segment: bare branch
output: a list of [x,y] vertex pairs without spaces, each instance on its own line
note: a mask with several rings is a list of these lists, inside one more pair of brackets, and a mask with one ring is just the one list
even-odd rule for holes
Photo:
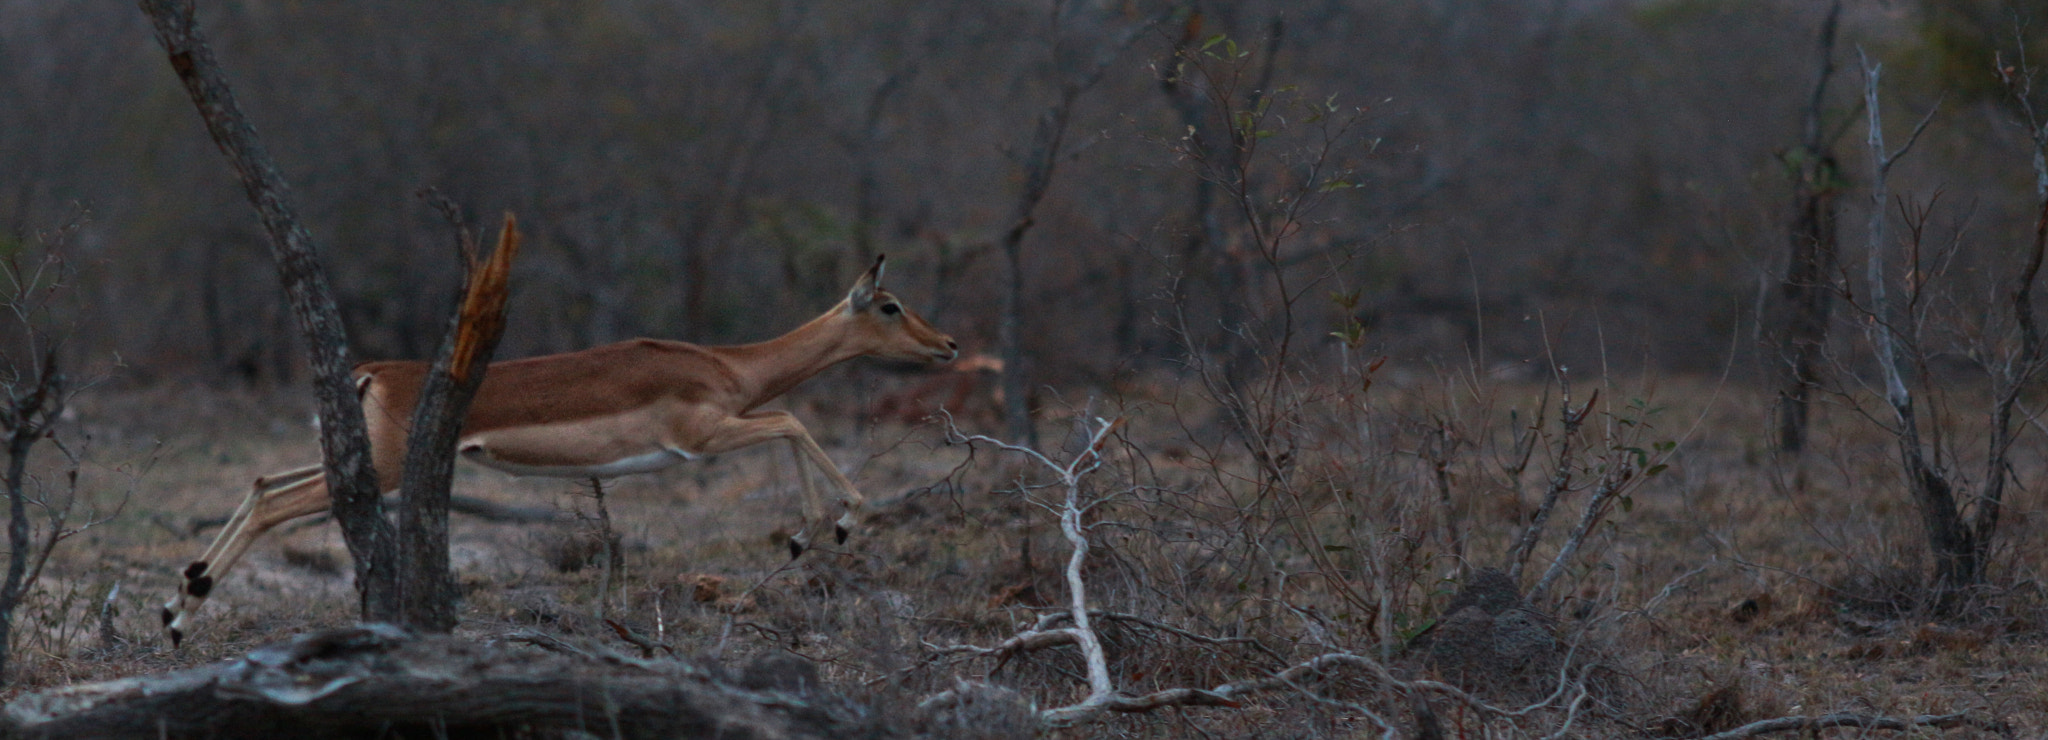
[[[1562,389],[1560,400],[1560,437],[1556,466],[1543,498],[1531,519],[1507,555],[1509,577],[1519,582],[1523,570],[1555,506],[1564,493],[1570,489],[1572,473],[1573,443],[1584,420],[1598,394],[1596,389],[1593,398],[1576,410],[1572,408],[1569,382],[1560,374]],[[1529,450],[1533,451],[1540,430],[1531,429]],[[1525,461],[1529,452],[1522,455]]]
[[1782,732],[1801,731],[1816,734],[1821,730],[1838,727],[1852,727],[1873,730],[1906,731],[1922,727],[1930,727],[1946,729],[1965,727],[1996,733],[2006,737],[2013,737],[2012,728],[2003,722],[1972,717],[1966,712],[1942,715],[1921,715],[1909,717],[1896,717],[1845,712],[1814,716],[1790,716],[1757,721],[1740,727],[1700,738],[1699,740],[1735,740]]

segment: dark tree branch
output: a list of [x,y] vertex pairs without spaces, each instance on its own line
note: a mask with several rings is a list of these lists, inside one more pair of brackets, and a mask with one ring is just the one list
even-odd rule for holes
[[[1971,530],[1957,507],[1955,486],[1940,466],[1938,444],[1935,458],[1931,461],[1918,424],[1915,398],[1906,382],[1900,345],[1906,338],[1900,335],[1912,330],[1905,312],[1892,302],[1886,261],[1887,176],[1892,166],[1911,150],[1938,110],[1938,102],[1917,124],[1904,145],[1888,152],[1885,142],[1879,100],[1882,64],[1873,64],[1858,49],[1865,78],[1865,109],[1868,123],[1867,146],[1872,168],[1871,211],[1868,232],[1867,286],[1873,318],[1868,329],[1885,388],[1885,396],[1896,417],[1895,435],[1902,467],[1935,562],[1934,611],[1945,614],[1954,612],[1965,589],[1981,582],[1984,563],[1982,558],[1984,534]],[[1908,220],[1917,249],[1919,224]]]
[[451,320],[443,351],[428,372],[411,422],[399,514],[400,560],[399,596],[402,623],[427,632],[450,632],[457,623],[455,586],[450,574],[447,536],[455,447],[469,408],[504,329],[510,265],[520,245],[514,217],[506,214],[497,246],[481,265],[465,265],[469,276],[459,312]]
[[[31,367],[27,387],[9,387],[4,407],[0,407],[0,425],[5,427],[8,459],[4,482],[9,515],[7,552],[9,557],[4,583],[0,583],[0,672],[4,672],[10,657],[15,612],[35,579],[29,573],[29,562],[36,559],[37,547],[28,514],[27,469],[33,447],[45,437],[63,409],[63,378],[57,367],[56,347],[53,343],[46,349],[40,364]],[[57,534],[53,531],[49,547],[54,547]],[[49,549],[43,548],[41,554],[45,560]]]
[[1022,347],[1023,277],[1022,242],[1035,223],[1035,211],[1049,189],[1060,161],[1071,112],[1078,98],[1100,80],[1110,64],[1135,42],[1142,33],[1167,17],[1162,14],[1127,30],[1116,42],[1103,46],[1087,71],[1063,81],[1059,98],[1038,118],[1029,152],[1023,157],[1023,184],[1008,228],[1001,242],[1009,275],[1003,296],[998,335],[1004,366],[1001,384],[1005,395],[1005,414],[1009,437],[1028,447],[1036,447],[1036,432],[1029,415],[1028,381]]
[[383,517],[362,414],[351,380],[352,369],[345,326],[305,228],[298,221],[287,183],[235,100],[225,75],[198,27],[192,0],[141,0],[141,6],[211,136],[241,178],[246,193],[270,238],[271,251],[292,310],[305,336],[318,399],[327,486],[355,568],[363,616],[373,619],[395,617],[394,532]]
[[1804,449],[1812,396],[1820,381],[1820,369],[1827,341],[1836,287],[1830,283],[1839,259],[1836,200],[1844,178],[1822,126],[1826,90],[1834,70],[1832,56],[1841,7],[1839,0],[1832,3],[1820,33],[1818,76],[1804,115],[1802,146],[1786,160],[1794,171],[1794,209],[1789,257],[1780,291],[1789,316],[1777,350],[1783,363],[1778,404],[1779,450],[1796,454]]

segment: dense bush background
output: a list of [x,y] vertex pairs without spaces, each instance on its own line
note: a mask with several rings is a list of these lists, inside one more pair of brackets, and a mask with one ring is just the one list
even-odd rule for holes
[[[1548,336],[1563,359],[1706,369],[1745,353],[1783,257],[1791,182],[1779,153],[1799,144],[1799,118],[1813,85],[1822,3],[1705,0],[1508,2],[1195,2],[1195,21],[1158,3],[658,2],[416,3],[206,2],[201,12],[248,108],[287,171],[335,278],[361,357],[423,357],[430,351],[456,277],[444,226],[414,191],[435,186],[478,214],[515,210],[531,230],[504,358],[566,350],[641,334],[726,342],[759,339],[818,308],[879,250],[892,254],[897,284],[972,346],[992,343],[1001,263],[987,247],[1009,227],[1024,148],[1060,85],[1130,30],[1158,18],[1078,101],[1065,158],[1026,244],[1026,342],[1042,381],[1097,379],[1180,351],[1160,320],[1176,278],[1189,287],[1197,324],[1227,298],[1202,290],[1244,253],[1240,222],[1224,210],[1214,232],[1193,225],[1195,172],[1171,150],[1185,128],[1160,80],[1182,35],[1229,35],[1260,65],[1280,23],[1271,86],[1369,113],[1333,154],[1360,187],[1330,197],[1290,248],[1302,270],[1324,270],[1336,254],[1376,341],[1399,360],[1531,359]],[[118,350],[138,377],[286,378],[299,355],[255,223],[132,6],[116,2],[6,0],[0,7],[0,247],[91,213],[76,242],[99,261],[86,307],[103,329],[77,350]],[[1862,182],[1856,47],[1887,63],[1898,126],[1946,94],[1925,151],[1895,173],[1895,189],[1966,205],[1972,237],[1995,249],[2022,246],[2032,223],[2027,144],[1992,73],[1991,52],[2012,57],[2025,6],[1933,1],[1849,7],[1826,111],[1854,187]],[[1844,196],[1844,244],[1856,245],[1866,199]],[[1273,159],[1265,183],[1276,194],[1289,185],[1289,161]]]

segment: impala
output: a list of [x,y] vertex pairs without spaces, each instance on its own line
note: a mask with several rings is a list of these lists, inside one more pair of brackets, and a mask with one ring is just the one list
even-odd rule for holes
[[[805,467],[814,467],[828,479],[846,510],[834,525],[840,543],[857,523],[863,498],[791,413],[756,409],[826,368],[858,356],[945,363],[958,355],[957,345],[880,287],[886,261],[880,257],[835,307],[785,335],[756,345],[712,346],[642,338],[569,353],[494,363],[474,398],[456,448],[468,460],[518,476],[601,479],[660,470],[691,459],[775,440],[787,441],[796,459],[803,492],[805,524],[789,541],[792,557],[802,555],[826,520],[825,505]],[[322,465],[262,477],[204,554],[186,567],[180,593],[164,606],[162,617],[174,645],[182,640],[186,624],[220,580],[259,536],[285,522],[327,511],[331,505]],[[380,489],[388,494],[400,485],[409,421],[429,365],[415,361],[387,361],[362,364],[354,371]]]

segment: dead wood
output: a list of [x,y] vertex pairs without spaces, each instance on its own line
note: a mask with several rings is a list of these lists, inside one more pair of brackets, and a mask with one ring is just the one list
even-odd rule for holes
[[1831,728],[1852,728],[1909,732],[1918,728],[1968,728],[1999,737],[2014,737],[2011,727],[2002,721],[1980,718],[1963,712],[1941,715],[1924,715],[1900,717],[1844,712],[1817,716],[1793,716],[1762,720],[1701,738],[1701,740],[1735,740],[1784,732],[1803,731],[1817,737],[1820,731]]
[[368,737],[397,738],[601,737],[606,738],[758,738],[891,737],[896,735],[862,706],[816,690],[814,682],[766,686],[728,679],[721,669],[679,660],[637,660],[601,651],[547,651],[507,644],[487,644],[441,636],[418,636],[388,624],[313,633],[255,651],[241,659],[183,671],[74,686],[26,695],[7,704],[0,720],[5,737],[110,739],[288,737],[298,740]]
[[479,265],[471,255],[467,284],[442,349],[423,382],[409,428],[398,518],[399,615],[403,625],[432,632],[450,632],[458,624],[457,591],[449,568],[448,517],[456,447],[472,400],[482,383],[505,325],[505,308],[509,293],[509,270],[521,240],[513,215],[506,213],[496,248]]

